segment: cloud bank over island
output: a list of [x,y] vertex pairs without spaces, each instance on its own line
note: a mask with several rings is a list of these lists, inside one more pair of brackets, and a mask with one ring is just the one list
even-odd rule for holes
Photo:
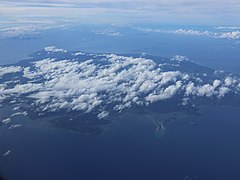
[[41,114],[60,111],[71,112],[91,113],[95,114],[97,118],[101,119],[114,112],[120,113],[122,111],[136,107],[147,107],[154,103],[165,102],[173,99],[180,106],[195,105],[197,99],[202,98],[217,102],[220,101],[230,94],[240,96],[240,78],[231,74],[213,70],[199,66],[191,62],[185,57],[178,55],[170,59],[147,56],[134,56],[110,54],[100,54],[77,52],[73,52],[51,46],[35,54],[36,59],[23,64],[0,67],[0,101],[2,105],[10,103],[17,104],[24,102],[29,102],[33,108]]

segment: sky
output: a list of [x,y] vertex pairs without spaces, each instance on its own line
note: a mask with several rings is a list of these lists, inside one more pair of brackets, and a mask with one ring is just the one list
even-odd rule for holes
[[239,26],[240,24],[237,20],[240,15],[240,0],[156,0],[76,0],[10,0],[0,0],[0,22],[1,26],[8,27],[21,24],[27,25],[42,24],[47,25],[45,24],[51,25],[79,23],[86,24],[122,24],[145,23],[153,23],[179,25],[232,25]]

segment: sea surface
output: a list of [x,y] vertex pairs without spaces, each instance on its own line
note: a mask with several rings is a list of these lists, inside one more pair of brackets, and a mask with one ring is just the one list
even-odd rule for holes
[[[209,180],[225,180],[227,179],[236,180],[240,179],[240,174],[239,170],[240,166],[240,123],[239,119],[240,113],[240,109],[235,107],[217,106],[204,106],[200,108],[200,115],[194,116],[185,116],[184,114],[179,118],[166,123],[164,132],[160,137],[156,130],[157,126],[149,117],[139,117],[138,114],[130,113],[124,113],[113,120],[110,124],[106,126],[103,135],[86,135],[79,133],[75,133],[55,128],[45,121],[30,120],[23,116],[16,117],[12,120],[21,123],[22,127],[10,130],[3,126],[0,127],[0,150],[1,154],[9,150],[12,152],[7,155],[0,157],[0,172],[5,179],[14,180],[71,179],[97,180],[101,179],[118,180],[143,180],[147,179],[156,180],[188,180],[192,179]],[[1,116],[5,116],[8,110],[1,109]],[[158,117],[161,118],[166,118],[172,114]]]

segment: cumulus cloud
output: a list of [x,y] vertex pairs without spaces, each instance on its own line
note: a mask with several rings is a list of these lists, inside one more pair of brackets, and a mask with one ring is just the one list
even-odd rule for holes
[[219,80],[214,80],[213,85],[214,88],[216,88],[220,86],[221,85],[221,81]]
[[170,59],[176,61],[181,61],[179,62],[183,61],[187,61],[188,59],[186,56],[176,55]]
[[192,82],[186,85],[186,93],[185,91],[186,96],[197,95],[195,96],[200,96],[200,97],[204,96],[208,97],[215,96],[219,98],[221,98],[225,96],[225,94],[229,93],[232,90],[226,86],[229,86],[229,84],[226,84],[226,79],[227,79],[228,82],[229,80],[230,79],[226,78],[224,82],[224,83],[219,80],[214,80],[212,84],[205,84],[201,86],[197,85],[196,85]]
[[231,77],[227,77],[224,81],[226,86],[230,86],[234,85],[237,81],[237,80]]
[[171,85],[166,88],[167,89],[163,89],[159,92],[161,93],[153,94],[152,93],[147,96],[146,99],[146,100],[151,102],[152,103],[157,101],[164,100],[170,98],[175,95],[180,88],[181,88],[182,84],[182,82],[181,81],[177,81],[175,85]]
[[219,90],[219,97],[224,97],[225,95],[226,94],[231,91],[230,90],[228,87],[220,87]]
[[206,84],[197,88],[197,95],[200,96],[205,96],[209,97],[213,95],[214,93],[214,91],[215,87],[209,84]]
[[0,80],[2,77],[3,76],[6,74],[8,74],[20,72],[22,71],[22,68],[18,66],[11,66],[7,67],[0,67]]

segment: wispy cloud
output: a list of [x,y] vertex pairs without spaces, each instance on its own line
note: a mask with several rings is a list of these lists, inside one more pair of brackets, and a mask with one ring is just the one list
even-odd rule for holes
[[7,28],[0,28],[0,38],[10,38],[23,39],[27,39],[38,38],[41,34],[42,31],[56,28],[59,29],[64,29],[67,27],[64,25],[57,26],[55,25],[17,25],[19,26],[15,26]]
[[97,35],[101,35],[112,36],[121,36],[123,35],[119,32],[112,29],[103,29],[99,30],[93,30],[91,31]]
[[240,30],[240,26],[217,26],[219,27],[215,27],[215,29],[222,30]]
[[211,31],[204,30],[206,31],[195,30],[191,29],[181,29],[171,30],[161,29],[143,28],[137,28],[137,30],[148,33],[148,32],[163,33],[169,33],[183,35],[200,36],[205,36],[213,38],[224,39],[231,39],[236,40],[240,39],[240,31],[230,31],[230,33],[228,29],[228,31],[215,32]]

